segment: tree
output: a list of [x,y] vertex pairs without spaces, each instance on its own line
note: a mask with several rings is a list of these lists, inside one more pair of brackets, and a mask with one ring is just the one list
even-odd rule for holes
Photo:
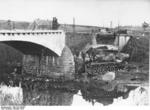
[[145,32],[146,28],[150,27],[149,26],[149,24],[145,22],[142,24],[142,26]]
[[11,20],[8,20],[7,23],[9,31],[10,29],[11,31],[12,27]]
[[53,17],[52,25],[52,29],[55,30],[57,30],[59,26],[58,21],[56,17]]
[[33,23],[32,31],[33,29],[34,31],[37,27],[37,24],[35,20]]

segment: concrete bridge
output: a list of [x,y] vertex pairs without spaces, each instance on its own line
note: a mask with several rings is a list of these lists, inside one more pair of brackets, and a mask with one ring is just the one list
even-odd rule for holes
[[[132,35],[128,34],[117,34],[114,39],[113,44],[115,46],[120,50],[122,50],[125,45],[127,44],[130,39]],[[107,39],[110,35],[110,40],[112,36],[112,39],[114,37],[113,33],[95,33],[97,34],[93,34],[92,39],[92,41],[93,45],[97,45],[98,44],[97,41],[98,36],[99,38],[102,36],[105,36]],[[99,36],[97,35],[101,35]]]
[[8,31],[4,30],[6,31],[0,31],[0,42],[6,43],[7,44],[13,47],[26,54],[37,54],[42,52],[40,50],[43,48],[45,48],[47,52],[45,53],[50,54],[55,54],[59,56],[61,56],[62,51],[65,46],[65,33],[61,30],[51,30],[43,31],[45,30],[28,31]]
[[122,50],[125,45],[127,44],[131,37],[131,35],[127,34],[120,34],[118,35],[117,35],[116,39],[115,37],[114,45],[118,46],[119,50]]
[[45,30],[25,31],[21,30],[13,31],[8,31],[4,30],[6,31],[0,31],[0,42],[4,43],[20,51],[24,54],[23,57],[22,61],[23,73],[40,74],[54,75],[61,76],[59,75],[64,75],[69,76],[70,74],[74,73],[69,71],[74,69],[74,63],[73,56],[69,48],[67,46],[66,48],[65,39],[65,32],[61,30]]

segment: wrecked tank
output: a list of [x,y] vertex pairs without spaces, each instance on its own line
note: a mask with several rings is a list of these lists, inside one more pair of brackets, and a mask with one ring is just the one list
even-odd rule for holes
[[123,53],[121,51],[124,46],[125,46],[128,41],[130,37],[125,34],[120,34],[104,32],[97,32],[99,33],[94,33],[92,37],[92,44],[90,45],[88,44],[82,52],[81,51],[83,61],[85,62],[85,72],[89,74],[88,75],[92,76],[103,75],[109,72],[113,72],[116,73],[116,71],[122,70],[125,68],[125,64],[128,62],[124,61],[128,58],[129,58],[129,54]]

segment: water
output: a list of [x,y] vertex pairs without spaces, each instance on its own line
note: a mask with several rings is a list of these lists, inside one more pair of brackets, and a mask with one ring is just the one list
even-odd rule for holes
[[131,86],[125,86],[125,91],[123,90],[121,91],[118,85],[114,86],[114,87],[112,86],[116,84],[115,83],[111,83],[111,84],[93,80],[89,80],[88,82],[78,81],[67,80],[59,79],[55,78],[57,79],[50,78],[52,79],[47,79],[46,77],[38,78],[35,76],[20,76],[22,77],[17,76],[16,78],[9,78],[5,81],[8,82],[10,82],[7,80],[13,80],[13,86],[18,86],[18,81],[19,83],[21,79],[24,79],[20,82],[22,83],[23,95],[23,105],[40,105],[57,106],[55,105],[62,106],[87,105],[95,106],[95,104],[105,105],[105,106],[109,105],[113,103],[113,99],[117,98],[122,96],[124,99],[127,98],[131,90],[133,90],[137,87]]
[[30,87],[28,87],[28,88],[24,86],[23,89],[23,104],[26,105],[41,105],[56,106],[56,105],[60,106],[64,106],[83,105],[93,105],[94,107],[95,103],[98,103],[104,105],[108,105],[113,103],[113,99],[118,97],[123,96],[123,98],[127,98],[130,91],[136,88],[136,87],[127,86],[127,91],[125,92],[121,92],[116,89],[118,88],[116,88],[112,91],[108,91],[104,90],[100,87],[96,87],[100,85],[95,85],[84,83],[79,83],[68,81],[69,82],[58,83],[54,83],[52,82],[48,84],[46,83],[30,83]]

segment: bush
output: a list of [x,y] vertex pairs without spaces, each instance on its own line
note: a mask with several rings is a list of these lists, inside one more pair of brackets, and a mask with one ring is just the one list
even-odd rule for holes
[[127,44],[123,49],[122,52],[128,53],[130,55],[129,60],[131,62],[138,62],[141,63],[139,62],[147,63],[144,61],[150,61],[148,60],[149,58],[149,39],[145,37],[141,38],[138,38],[138,39],[134,37],[132,37]]

